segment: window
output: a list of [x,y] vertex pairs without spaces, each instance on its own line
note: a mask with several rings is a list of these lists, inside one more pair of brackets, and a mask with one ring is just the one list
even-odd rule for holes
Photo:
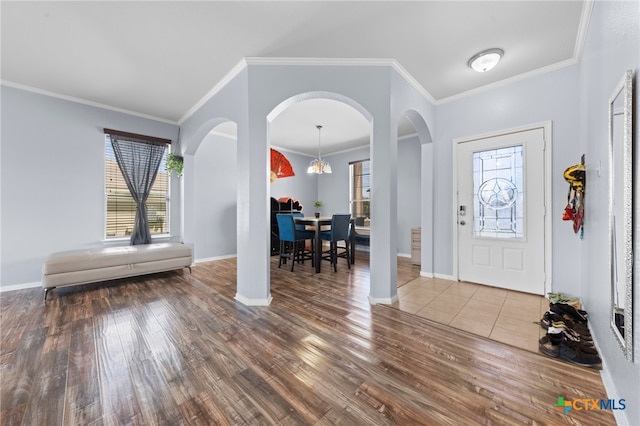
[[371,194],[370,167],[370,159],[350,163],[350,211],[352,216],[355,220],[355,225],[361,227],[370,227],[370,198]]
[[[133,231],[136,211],[136,206],[124,178],[116,161],[109,135],[105,133],[105,204],[106,208],[105,235],[106,239],[125,238],[129,237]],[[153,236],[169,234],[169,219],[170,205],[169,178],[166,168],[166,157],[169,150],[167,149],[164,154],[157,175],[146,203],[147,207],[147,216],[151,234]]]
[[523,146],[517,146],[478,152],[473,153],[474,210],[474,236],[479,237],[508,238],[506,239],[524,238],[524,221],[523,162]]

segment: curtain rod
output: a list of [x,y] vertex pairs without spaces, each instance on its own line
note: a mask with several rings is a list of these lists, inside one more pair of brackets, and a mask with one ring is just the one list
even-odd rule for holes
[[171,144],[171,140],[167,139],[159,138],[151,136],[137,134],[123,131],[104,128],[104,133],[107,134],[136,139],[151,142],[158,143]]

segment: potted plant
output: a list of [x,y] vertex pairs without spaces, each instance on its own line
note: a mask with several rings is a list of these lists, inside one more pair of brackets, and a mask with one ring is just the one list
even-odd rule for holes
[[183,174],[183,157],[172,152],[167,155],[166,166],[167,172],[170,174],[174,174],[179,177]]
[[[321,200],[315,200],[313,203],[313,204],[316,209],[320,209],[324,204]],[[318,218],[320,217],[320,211],[316,211],[315,213],[315,217]]]

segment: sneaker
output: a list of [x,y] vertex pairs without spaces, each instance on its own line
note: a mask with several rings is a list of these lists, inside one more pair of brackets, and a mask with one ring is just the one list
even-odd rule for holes
[[592,340],[590,332],[587,325],[582,323],[576,323],[567,315],[561,316],[552,312],[547,311],[543,316],[540,321],[541,327],[546,330],[551,326],[555,328],[568,328],[573,330],[579,334],[584,340]]
[[[598,355],[598,350],[590,344],[586,343],[574,342],[566,339],[566,343],[571,349],[578,350],[586,354],[593,355]],[[548,335],[544,335],[539,341],[539,345],[545,346],[545,350],[549,352],[553,352],[553,347],[554,343],[552,340],[552,336]],[[559,335],[558,340],[555,344],[556,346],[560,344],[561,335],[560,337]],[[545,351],[541,350],[543,353]]]
[[580,331],[577,329],[572,327],[564,321],[552,321],[548,329],[551,328],[559,329],[563,330],[567,330],[569,333],[574,334],[581,338],[583,340],[593,340],[590,333],[587,328],[586,330],[582,327],[580,327]]
[[576,309],[572,306],[566,304],[560,303],[550,303],[550,311],[556,314],[561,315],[565,314],[570,316],[572,320],[578,322],[583,323],[587,323],[587,312],[585,311]]
[[559,358],[574,364],[591,367],[599,366],[602,362],[599,356],[595,354],[590,354],[585,352],[578,346],[567,343],[566,337],[562,336],[558,342],[557,336],[553,336],[547,335],[539,340],[539,351],[550,357]]

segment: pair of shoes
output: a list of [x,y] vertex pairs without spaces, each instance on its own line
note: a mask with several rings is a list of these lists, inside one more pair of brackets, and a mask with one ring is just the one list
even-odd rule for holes
[[551,357],[562,359],[571,363],[583,366],[594,367],[601,365],[601,360],[598,355],[585,352],[580,345],[570,344],[564,335],[548,335],[539,340],[539,350],[544,354]]
[[577,309],[570,305],[561,303],[550,303],[550,307],[549,310],[554,313],[560,315],[568,315],[572,320],[577,322],[586,324],[588,319],[587,312],[583,310]]
[[580,343],[591,343],[592,341],[588,339],[584,338],[574,330],[565,327],[561,328],[556,328],[553,326],[549,326],[547,335],[564,335],[567,340]]
[[587,325],[583,323],[577,323],[570,319],[569,315],[559,315],[549,311],[547,311],[540,320],[540,324],[543,329],[547,329],[551,326],[558,328],[568,328],[573,330],[576,332],[586,340],[591,340],[591,334],[589,330]]
[[[598,351],[592,345],[583,343],[575,342],[567,340],[566,345],[575,350],[590,355],[598,355]],[[545,345],[549,348],[552,348],[553,344],[551,342],[552,336],[546,335],[539,340],[539,345]]]
[[562,303],[571,305],[575,307],[581,304],[580,299],[581,298],[576,297],[572,297],[566,296],[561,293],[548,293],[548,298],[551,303]]
[[558,321],[552,321],[547,329],[552,328],[552,327],[557,329],[568,330],[580,336],[584,340],[593,340],[587,326],[584,324],[572,324],[567,320],[562,320]]

